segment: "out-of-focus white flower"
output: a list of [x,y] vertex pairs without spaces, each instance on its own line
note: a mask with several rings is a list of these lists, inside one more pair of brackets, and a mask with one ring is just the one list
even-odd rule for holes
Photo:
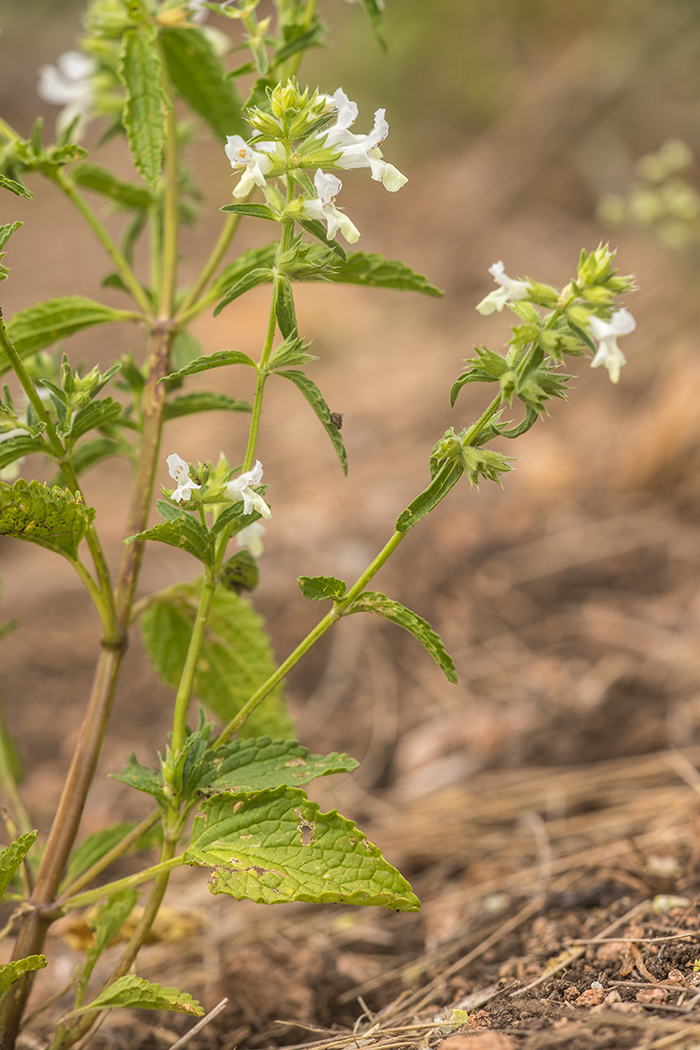
[[375,113],[373,130],[367,135],[359,135],[352,133],[349,129],[358,116],[358,106],[349,99],[343,90],[339,88],[332,96],[326,96],[327,101],[337,109],[336,123],[322,133],[327,147],[340,150],[341,154],[336,163],[341,169],[370,168],[372,180],[379,181],[391,192],[399,190],[408,180],[396,167],[383,160],[379,146],[387,137],[389,130],[388,123],[385,118],[385,109],[379,109]]
[[78,121],[74,134],[77,139],[84,128],[91,111],[94,92],[91,78],[95,71],[96,65],[93,59],[77,51],[67,51],[57,59],[56,65],[43,65],[39,71],[38,94],[44,101],[64,107],[57,119],[56,126],[59,132],[70,126],[77,117]]
[[617,338],[631,333],[637,327],[634,317],[624,308],[614,312],[609,322],[594,316],[588,320],[588,330],[592,337],[598,344],[597,351],[591,363],[591,367],[598,367],[603,365],[608,371],[612,383],[618,383],[621,367],[627,362],[617,343]]
[[315,174],[314,183],[318,196],[304,201],[304,214],[309,218],[327,223],[328,239],[336,239],[338,231],[342,233],[348,243],[354,243],[360,238],[360,233],[348,217],[335,206],[335,200],[342,186],[342,181],[332,174],[324,172],[319,168]]
[[510,301],[526,299],[529,293],[528,282],[512,279],[505,273],[504,262],[500,261],[489,267],[489,272],[500,287],[488,294],[475,308],[483,315],[488,315],[495,311],[501,312],[505,304]]
[[262,537],[266,531],[265,527],[261,522],[257,521],[243,528],[236,536],[237,545],[242,548],[245,546],[253,557],[258,558],[263,554],[264,548]]
[[272,142],[266,142],[258,143],[256,149],[251,148],[240,135],[227,136],[225,152],[231,164],[234,169],[244,169],[240,180],[233,192],[234,196],[238,198],[247,196],[255,185],[262,187],[265,185],[265,177],[272,165],[268,153],[276,151],[276,144]]
[[271,511],[261,496],[250,487],[255,484],[259,484],[263,476],[263,469],[260,461],[256,461],[255,466],[249,471],[243,473],[237,478],[231,480],[226,487],[226,495],[234,501],[244,501],[244,514],[249,514],[256,510],[263,518],[271,518]]
[[190,476],[188,464],[175,453],[166,457],[170,475],[177,483],[177,487],[172,493],[170,498],[178,503],[181,501],[189,501],[192,489],[197,489],[201,487],[198,483],[194,482]]
[[209,13],[207,8],[203,7],[204,0],[189,0],[187,5],[189,12],[189,16],[191,21],[198,25],[202,25],[203,22],[207,20]]

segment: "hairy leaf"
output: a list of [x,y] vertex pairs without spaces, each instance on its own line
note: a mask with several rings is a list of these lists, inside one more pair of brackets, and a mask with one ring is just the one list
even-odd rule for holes
[[163,152],[166,138],[166,119],[167,104],[163,89],[163,73],[158,44],[158,34],[155,25],[144,23],[137,28],[128,30],[124,35],[118,73],[126,92],[122,122],[126,131],[134,163],[150,190],[156,191],[161,172]]
[[222,141],[228,136],[238,134],[247,135],[246,124],[243,118],[241,101],[231,80],[226,79],[226,70],[204,33],[194,28],[172,28],[164,31],[160,36],[170,79],[179,93],[196,113],[208,123],[215,136]]
[[[73,296],[45,301],[15,314],[6,325],[7,334],[19,355],[23,357],[49,346],[74,333],[98,325],[132,320],[136,316],[132,312],[116,310],[82,296]],[[4,352],[0,352],[0,375],[11,367]]]
[[387,598],[384,594],[377,592],[364,592],[350,606],[347,613],[372,612],[400,626],[413,635],[430,654],[451,682],[458,683],[454,662],[446,651],[440,637],[425,620],[399,603]]
[[330,438],[339,458],[343,471],[347,476],[347,456],[343,441],[338,426],[331,420],[331,412],[321,392],[314,382],[303,373],[295,370],[276,371],[276,374],[290,380],[301,392],[316,414]]
[[230,303],[253,288],[265,283],[271,282],[273,275],[273,271],[266,268],[253,269],[247,273],[231,286],[223,297],[216,306],[212,314],[216,316]]
[[119,774],[110,774],[110,777],[135,789],[151,795],[162,807],[167,808],[169,800],[164,789],[164,782],[160,770],[153,769],[142,765],[133,753],[129,757],[125,766]]
[[127,538],[126,543],[130,543],[136,540],[151,540],[164,543],[183,550],[190,554],[208,566],[213,566],[214,552],[214,537],[198,518],[188,515],[172,520],[158,523],[152,528]]
[[71,176],[76,183],[103,196],[123,208],[148,209],[154,202],[154,196],[145,188],[119,179],[108,170],[92,163],[82,163],[71,169]]
[[32,955],[13,962],[0,965],[0,997],[4,995],[11,985],[26,973],[31,972],[46,967],[47,963],[45,956],[41,955]]
[[175,398],[166,405],[164,417],[167,421],[191,414],[209,411],[221,411],[252,412],[252,405],[247,401],[233,399],[226,394],[202,391],[180,396]]
[[464,469],[460,463],[453,461],[448,461],[439,470],[428,487],[413,500],[409,506],[398,518],[395,527],[398,532],[406,532],[431,511],[444,498],[459,479]]
[[304,597],[311,600],[322,600],[331,599],[335,601],[341,600],[346,594],[346,584],[337,578],[320,576],[316,577],[300,576],[297,581]]
[[11,536],[32,542],[74,560],[78,557],[78,547],[95,515],[94,509],[87,507],[78,496],[57,487],[51,488],[34,480],[28,483],[20,478],[13,486],[0,485],[0,534]]
[[256,363],[246,354],[238,351],[219,351],[212,354],[199,357],[183,368],[165,377],[164,382],[178,379],[214,368],[237,364],[244,364],[257,369]]
[[[268,638],[263,629],[261,619],[244,598],[219,587],[216,591],[195,676],[194,693],[205,705],[225,722],[230,721],[250,697],[275,671]],[[196,582],[171,589],[144,610],[141,619],[141,631],[145,647],[159,675],[169,684],[176,688],[180,680],[196,614],[200,584]],[[289,737],[293,735],[293,726],[285,709],[279,685],[252,714],[239,731],[239,735],[246,737],[268,734],[274,737]]]
[[0,187],[8,190],[18,196],[20,196],[30,200],[33,199],[32,195],[24,186],[12,179],[4,175],[0,174]]
[[200,1004],[188,994],[177,989],[149,983],[146,979],[129,974],[119,978],[90,1003],[73,1012],[73,1016],[91,1011],[122,1007],[176,1011],[195,1016],[202,1016],[204,1011]]
[[278,274],[275,282],[274,307],[278,328],[285,339],[297,336],[297,322],[291,283],[287,277]]
[[384,860],[380,852],[352,822],[333,811],[326,814],[299,789],[281,787],[247,798],[238,794],[218,794],[202,803],[194,822],[191,847],[185,853],[186,863],[213,868],[209,885],[210,891],[270,904],[299,901],[382,906],[402,911],[418,911],[421,905],[403,876]]
[[7,847],[0,851],[0,897],[4,893],[22,862],[36,840],[38,833],[36,830],[22,835]]
[[425,276],[416,272],[398,260],[388,260],[378,253],[352,252],[344,262],[336,262],[328,275],[329,279],[335,282],[411,291],[433,297],[441,297],[444,293],[429,282]]
[[223,791],[242,793],[249,793],[281,786],[299,786],[307,784],[317,778],[354,770],[360,763],[345,754],[310,755],[308,749],[298,744],[296,740],[273,740],[268,736],[243,740],[233,740],[214,751],[214,763],[211,774],[213,778],[203,789],[207,794]]

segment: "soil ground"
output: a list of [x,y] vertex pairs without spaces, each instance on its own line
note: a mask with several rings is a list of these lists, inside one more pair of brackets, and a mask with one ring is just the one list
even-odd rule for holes
[[[215,1050],[285,1046],[521,1050],[689,1047],[700,1045],[700,441],[696,277],[646,236],[620,234],[620,269],[637,272],[640,291],[630,302],[639,326],[624,347],[630,362],[617,389],[580,361],[570,403],[553,405],[551,416],[506,452],[519,456],[503,490],[462,486],[400,548],[376,585],[426,618],[440,632],[458,667],[460,686],[449,685],[418,646],[398,629],[358,617],[341,624],[290,677],[288,695],[302,742],[314,751],[346,750],[362,761],[355,774],[318,783],[312,796],[352,818],[411,881],[424,906],[420,915],[302,904],[268,910],[210,895],[199,872],[176,873],[163,922],[138,963],[141,976],[193,992],[209,1010],[227,996],[229,1006],[188,1045]],[[448,426],[461,427],[484,405],[484,389],[466,391],[451,414],[446,395],[473,343],[501,347],[509,335],[507,319],[479,317],[472,307],[491,288],[485,269],[500,257],[508,270],[563,284],[571,277],[582,244],[592,249],[607,234],[594,222],[586,168],[563,153],[572,114],[560,100],[576,88],[568,65],[566,82],[551,70],[522,94],[517,112],[464,153],[443,162],[436,195],[434,167],[418,167],[402,195],[358,194],[352,216],[363,231],[363,248],[406,260],[447,290],[443,301],[417,300],[352,288],[301,288],[299,320],[320,359],[312,372],[333,410],[341,411],[352,471],[344,480],[311,415],[291,391],[270,388],[260,448],[274,510],[255,604],[265,616],[279,658],[315,623],[316,609],[298,595],[296,575],[357,575],[390,534],[395,517],[425,481],[429,448]],[[77,734],[92,672],[98,626],[78,583],[41,551],[2,540],[3,617],[20,616],[22,626],[3,644],[0,688],[7,720],[25,762],[24,795],[39,828],[46,831]],[[52,191],[37,184],[36,202],[15,209],[28,224],[15,238],[5,312],[60,294],[101,295],[96,251]],[[146,763],[164,746],[172,695],[155,677],[134,633],[84,830],[145,814],[146,802],[108,778],[132,750]],[[112,1013],[92,1040],[95,1047],[152,1050],[173,1045],[192,1022],[177,1015]],[[246,421],[211,416],[175,423],[166,447],[190,459],[239,458]],[[204,318],[196,330],[207,352],[233,347],[254,353],[264,328],[265,295],[256,291],[217,322]],[[119,464],[85,478],[113,563],[119,555],[126,468]],[[37,980],[33,1010],[70,983],[85,926],[71,917],[53,927],[53,965]],[[191,566],[176,552],[152,550],[144,572],[144,592],[192,575]],[[127,349],[117,330],[73,339],[70,352],[91,364]],[[45,1046],[51,1022],[69,1000],[60,1000],[20,1037],[29,1050]],[[217,230],[215,210],[187,242],[195,255]],[[71,239],[57,248],[43,240],[49,222]],[[221,387],[240,396],[249,393],[235,373]],[[228,173],[207,186],[229,199]],[[201,167],[219,164],[211,150]],[[135,870],[130,858],[114,874]]]

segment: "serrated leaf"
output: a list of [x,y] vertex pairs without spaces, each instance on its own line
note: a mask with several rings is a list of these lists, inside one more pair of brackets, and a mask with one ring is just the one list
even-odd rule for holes
[[440,297],[444,294],[440,289],[430,283],[424,275],[417,273],[400,261],[387,259],[378,253],[352,252],[343,263],[335,263],[327,277],[334,282],[410,291],[433,297]]
[[351,605],[346,613],[372,612],[402,627],[414,636],[433,658],[451,683],[457,684],[457,676],[454,662],[445,649],[440,637],[425,620],[399,603],[387,598],[384,594],[377,592],[364,592]]
[[128,544],[137,540],[151,540],[167,544],[185,551],[208,566],[213,566],[214,550],[214,537],[202,523],[199,519],[191,515],[187,515],[173,520],[158,523],[152,528],[130,537],[124,541]]
[[302,786],[320,777],[353,771],[360,763],[345,754],[312,755],[295,740],[273,740],[268,736],[244,740],[234,740],[216,749],[211,775],[213,779],[201,789],[208,794],[222,791],[246,793],[286,786]]
[[93,401],[75,414],[70,430],[70,436],[73,443],[90,430],[104,426],[116,420],[121,413],[123,406],[110,397],[97,401]]
[[200,1004],[188,994],[175,988],[152,984],[145,979],[129,974],[119,978],[90,1003],[72,1012],[71,1016],[82,1014],[92,1011],[124,1007],[141,1009],[166,1010],[186,1013],[192,1016],[203,1016],[204,1010]]
[[124,34],[118,75],[126,91],[122,122],[126,132],[134,163],[150,190],[156,192],[161,172],[163,152],[166,138],[166,120],[167,104],[163,89],[163,72],[158,46],[158,34],[155,24],[142,24],[137,28],[129,30]]
[[346,584],[337,578],[320,576],[316,577],[300,576],[297,581],[304,597],[310,600],[322,600],[331,599],[339,602],[346,594]]
[[216,316],[230,303],[253,288],[265,283],[271,283],[273,276],[273,271],[266,268],[259,268],[249,272],[229,288],[229,289],[217,304],[213,312],[213,316]]
[[213,868],[209,885],[210,891],[269,904],[296,901],[376,905],[403,911],[417,911],[421,906],[406,880],[382,857],[380,852],[352,822],[333,811],[325,814],[299,790],[287,787],[263,791],[251,798],[232,793],[219,794],[202,803],[194,822],[191,846],[183,856],[188,864]]
[[202,372],[213,368],[222,367],[234,364],[244,364],[257,369],[255,362],[245,353],[237,351],[219,351],[210,355],[206,355],[198,358],[185,367],[166,376],[163,381],[171,381]]
[[[72,296],[45,301],[15,314],[6,325],[7,335],[21,358],[43,349],[76,332],[99,325],[133,320],[136,315],[132,312],[116,310],[83,296]],[[0,352],[0,374],[8,371],[11,366],[4,352]]]
[[42,968],[46,967],[47,963],[45,956],[41,955],[32,955],[20,960],[0,965],[0,997],[4,996],[10,986],[18,980],[26,973],[35,971]]
[[22,435],[18,435],[0,440],[0,470],[29,454],[36,453],[46,453],[50,451],[48,445],[40,439]]
[[69,491],[32,481],[28,483],[21,479],[10,486],[0,485],[0,534],[14,537],[32,542],[74,560],[78,557],[78,547],[95,515],[95,510],[86,506],[81,500]]
[[[269,640],[262,627],[262,620],[245,599],[218,586],[215,593],[194,681],[194,693],[206,707],[226,722],[230,721],[250,697],[275,671]],[[170,590],[144,610],[141,619],[141,632],[145,647],[158,674],[174,688],[179,684],[195,619],[201,582],[197,581]],[[293,736],[293,725],[286,712],[280,686],[255,710],[239,731],[241,737],[268,735],[287,738]]]
[[283,377],[294,383],[306,399],[316,414],[330,438],[339,458],[343,471],[347,476],[347,456],[343,441],[338,428],[332,421],[330,410],[317,385],[303,373],[295,370],[277,371],[275,374]]
[[246,124],[243,118],[241,101],[232,82],[226,78],[226,70],[205,34],[194,28],[173,28],[164,31],[160,36],[170,79],[179,93],[196,113],[208,123],[215,136],[223,141],[230,135],[246,135]]
[[235,203],[229,205],[223,206],[220,210],[228,213],[237,214],[263,219],[276,222],[280,221],[280,216],[267,205],[251,203]]
[[2,249],[9,239],[12,234],[24,224],[19,220],[9,224],[0,225],[0,249]]
[[35,830],[22,835],[7,847],[0,851],[0,897],[3,895],[23,860],[36,840],[39,831]]
[[8,190],[18,196],[24,197],[25,199],[32,200],[33,196],[25,187],[14,180],[4,175],[0,174],[0,187]]
[[196,413],[212,411],[252,412],[252,406],[248,401],[234,399],[224,394],[212,392],[202,391],[176,397],[165,406],[164,420],[167,421]]
[[307,352],[309,344],[304,342],[295,334],[286,339],[273,350],[269,360],[269,368],[276,369],[308,363],[316,358]]
[[119,179],[108,170],[98,165],[90,163],[81,163],[71,169],[71,177],[77,184],[95,192],[124,208],[141,209],[149,209],[154,202],[154,197],[146,188]]
[[464,469],[458,462],[448,461],[439,470],[428,487],[413,500],[409,506],[398,518],[395,527],[398,532],[406,532],[425,516],[432,511],[458,481]]
[[150,795],[164,807],[167,808],[169,800],[164,791],[164,783],[160,771],[141,765],[133,753],[129,757],[125,766],[119,774],[110,774],[111,778],[128,786]]
[[274,263],[277,249],[277,242],[260,248],[247,249],[236,259],[227,265],[211,285],[211,294],[217,296],[222,295],[248,273],[259,268],[270,269]]

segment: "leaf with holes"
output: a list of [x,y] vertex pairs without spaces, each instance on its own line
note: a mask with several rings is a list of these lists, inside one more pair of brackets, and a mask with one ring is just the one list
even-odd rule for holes
[[86,506],[79,497],[68,491],[34,481],[28,483],[21,479],[10,486],[0,485],[0,534],[10,536],[35,543],[75,561],[78,556],[78,548],[95,516],[95,510]]
[[219,794],[203,802],[194,822],[190,847],[183,856],[187,864],[213,868],[209,885],[210,891],[269,904],[296,901],[381,906],[401,911],[419,911],[420,904],[404,877],[382,857],[381,853],[352,822],[333,811],[326,814],[300,790],[288,787],[262,791],[251,798],[232,793]]
[[243,740],[234,740],[218,748],[214,753],[213,779],[201,789],[207,794],[224,791],[240,793],[250,793],[282,786],[299,786],[307,784],[316,778],[352,771],[360,764],[345,754],[313,755],[295,740],[273,740],[268,736]]
[[13,962],[0,965],[0,998],[4,995],[13,983],[21,978],[26,973],[35,971],[42,968],[46,967],[47,963],[45,956],[41,955],[32,955]]

